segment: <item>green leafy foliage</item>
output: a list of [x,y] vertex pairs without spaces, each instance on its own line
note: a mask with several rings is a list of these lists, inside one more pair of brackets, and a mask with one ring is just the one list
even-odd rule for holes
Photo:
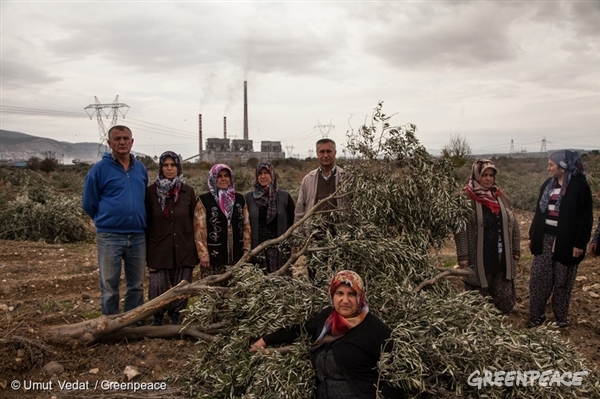
[[[353,157],[343,165],[348,173],[340,192],[349,194],[345,200],[338,200],[342,208],[333,214],[318,214],[307,222],[303,230],[314,233],[304,265],[316,271],[315,281],[266,276],[253,265],[237,265],[230,268],[235,277],[228,283],[233,293],[224,298],[209,294],[197,301],[190,311],[190,321],[198,321],[205,325],[219,321],[226,326],[224,333],[193,356],[189,383],[191,395],[204,398],[310,398],[314,375],[309,362],[310,343],[305,336],[293,344],[293,353],[269,355],[249,352],[249,347],[259,336],[282,327],[304,322],[328,304],[327,287],[332,273],[344,269],[354,270],[363,277],[371,311],[393,328],[394,350],[380,360],[379,370],[382,377],[404,388],[410,397],[481,397],[496,398],[515,397],[538,398],[599,396],[600,387],[593,385],[594,377],[587,378],[581,387],[490,387],[479,389],[466,383],[474,371],[494,370],[540,370],[557,369],[574,372],[588,369],[580,355],[556,334],[543,328],[522,331],[504,324],[504,319],[492,305],[476,293],[456,293],[447,281],[442,279],[418,292],[413,292],[420,283],[437,275],[433,249],[439,246],[465,223],[467,206],[458,196],[462,184],[456,184],[452,164],[444,159],[439,160],[427,153],[415,137],[415,125],[391,127],[380,103],[373,113],[373,123],[348,134],[348,142]],[[301,242],[301,236],[290,241]]]
[[[0,175],[1,182],[9,188],[15,185],[19,188],[14,198],[3,197],[0,209],[0,237],[6,239],[13,239],[64,243],[68,242],[89,241],[93,238],[93,230],[89,217],[85,215],[81,207],[81,196],[59,193],[50,185],[49,180],[36,172],[28,170],[12,170],[4,169]],[[6,190],[4,195],[10,195],[13,190]]]
[[470,145],[465,138],[458,134],[453,134],[450,139],[449,143],[445,145],[442,149],[442,157],[446,159],[454,165],[452,166],[459,168],[468,164],[472,153]]

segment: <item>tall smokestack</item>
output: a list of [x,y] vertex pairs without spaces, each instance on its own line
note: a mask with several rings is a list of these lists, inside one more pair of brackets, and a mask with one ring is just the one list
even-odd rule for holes
[[226,117],[224,117],[223,120],[223,126],[224,130],[223,132],[224,136],[224,139],[227,139],[227,130],[226,121]]
[[202,127],[202,114],[199,114],[199,154],[202,153],[203,146]]
[[248,140],[248,111],[247,90],[247,81],[244,81],[244,123],[243,132],[244,140]]

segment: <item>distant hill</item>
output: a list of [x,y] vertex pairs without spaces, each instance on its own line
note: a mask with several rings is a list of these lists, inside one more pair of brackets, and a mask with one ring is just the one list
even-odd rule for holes
[[[103,153],[109,149],[104,145],[99,146],[99,144],[90,142],[76,143],[72,143],[43,138],[19,132],[4,130],[0,129],[0,161],[5,162],[19,162],[26,161],[32,157],[37,157],[43,160],[49,152],[60,162],[64,164],[72,164],[74,159],[82,162],[93,163],[97,162]],[[136,153],[138,156],[143,154]]]

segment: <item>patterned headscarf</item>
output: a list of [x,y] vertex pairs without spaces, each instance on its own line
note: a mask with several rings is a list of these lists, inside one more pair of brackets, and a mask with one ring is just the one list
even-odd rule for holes
[[[180,189],[184,184],[180,157],[172,151],[166,151],[160,156],[159,165],[159,172],[154,183],[156,190],[159,204],[164,215],[168,220],[169,216],[169,211],[166,205],[166,199],[173,197],[173,206],[178,202]],[[177,176],[172,179],[168,179],[164,176],[163,169],[164,163],[167,158],[171,158],[177,167]]]
[[[569,150],[559,150],[552,153],[549,158],[553,162],[560,168],[564,170],[564,174],[562,186],[555,205],[555,210],[558,211],[563,197],[570,182],[572,176],[580,176],[585,177],[585,172],[583,163],[578,152]],[[545,212],[548,207],[549,201],[555,186],[557,183],[557,179],[551,179],[546,186],[539,203],[541,211]]]
[[[267,207],[267,223],[270,223],[277,215],[277,199],[278,187],[276,175],[272,164],[264,161],[258,164],[256,168],[253,196],[257,205],[262,208]],[[258,177],[259,173],[263,168],[267,170],[271,177],[271,183],[266,188],[262,187],[258,181]]]
[[468,193],[471,199],[487,207],[497,216],[500,211],[500,206],[498,202],[497,197],[503,194],[495,184],[489,189],[484,188],[479,182],[485,170],[489,169],[493,169],[496,174],[497,170],[493,162],[487,159],[475,161],[473,165],[472,164],[471,176],[468,182],[463,189],[463,191]]
[[321,335],[317,338],[317,342],[327,335],[335,337],[343,336],[351,329],[359,325],[364,319],[369,311],[368,303],[365,295],[364,284],[360,276],[355,272],[348,270],[343,270],[334,275],[330,283],[329,289],[330,299],[333,307],[333,298],[336,291],[341,284],[346,284],[357,292],[358,306],[358,310],[356,314],[349,318],[345,318],[338,313],[334,308],[325,323]]
[[[213,196],[218,204],[222,212],[226,215],[229,227],[231,220],[235,200],[235,191],[232,171],[226,164],[215,164],[209,172],[208,179],[208,187],[210,192]],[[229,172],[230,180],[230,185],[225,189],[217,189],[217,177],[219,172],[224,169]]]

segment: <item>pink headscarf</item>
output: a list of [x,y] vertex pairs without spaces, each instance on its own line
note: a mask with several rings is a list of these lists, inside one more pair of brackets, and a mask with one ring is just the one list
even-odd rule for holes
[[[231,222],[232,213],[235,201],[235,191],[232,171],[226,164],[215,164],[211,169],[208,176],[208,187],[210,192],[218,203],[221,210],[226,216],[228,221],[229,226]],[[230,178],[230,185],[225,189],[221,189],[217,188],[217,177],[219,172],[224,169],[228,171]]]

